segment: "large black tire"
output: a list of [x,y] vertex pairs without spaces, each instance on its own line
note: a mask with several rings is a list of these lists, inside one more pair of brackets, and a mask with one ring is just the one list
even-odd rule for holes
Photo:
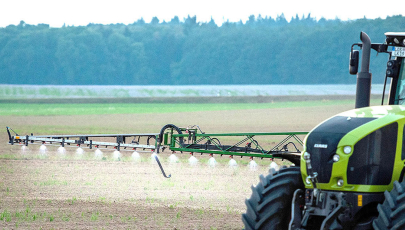
[[400,230],[405,229],[405,181],[401,183],[395,181],[393,190],[391,192],[385,191],[384,196],[385,194],[385,201],[377,207],[379,214],[378,218],[374,220],[373,224],[374,230]]
[[246,230],[255,229],[278,230],[287,230],[291,216],[291,205],[294,192],[298,189],[304,189],[304,185],[301,177],[300,168],[298,167],[290,167],[288,168],[283,168],[276,172],[274,169],[270,171],[270,174],[265,177],[260,174],[260,181],[256,187],[252,187],[252,194],[250,198],[245,201],[247,208],[247,212],[241,216]]

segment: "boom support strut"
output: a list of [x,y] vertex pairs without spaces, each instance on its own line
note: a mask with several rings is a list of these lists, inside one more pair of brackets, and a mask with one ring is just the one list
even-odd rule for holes
[[[191,134],[175,134],[171,135],[171,140],[169,144],[168,143],[170,150],[183,152],[217,154],[221,155],[254,157],[265,158],[277,158],[286,159],[299,166],[301,151],[299,148],[302,148],[303,142],[300,137],[306,135],[308,132],[294,132],[272,133],[235,133],[211,134],[191,132]],[[181,144],[179,140],[181,138],[185,139],[188,138],[189,142]],[[222,144],[226,141],[231,144]],[[264,142],[262,145],[259,141]],[[282,141],[276,141],[280,139]]]

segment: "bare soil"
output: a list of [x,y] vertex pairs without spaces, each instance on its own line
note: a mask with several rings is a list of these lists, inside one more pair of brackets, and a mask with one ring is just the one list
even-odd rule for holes
[[[104,159],[95,159],[93,151],[88,149],[79,157],[73,148],[69,148],[66,154],[58,154],[55,147],[49,147],[46,155],[38,152],[39,145],[29,145],[30,151],[21,152],[21,146],[7,145],[7,135],[4,131],[0,136],[0,228],[11,229],[181,229],[243,229],[241,214],[247,210],[243,200],[251,195],[250,185],[258,183],[258,175],[268,173],[269,160],[260,161],[257,171],[250,170],[243,159],[236,159],[239,164],[237,169],[228,168],[228,158],[215,157],[220,164],[213,168],[206,164],[208,156],[195,156],[201,161],[198,166],[190,166],[187,162],[188,154],[176,154],[180,159],[179,163],[168,163],[169,151],[158,155],[167,173],[173,176],[169,179],[164,178],[155,163],[150,162],[150,152],[141,153],[142,159],[139,163],[130,159],[132,152],[121,152],[122,156],[120,160],[114,160],[112,151],[104,151]],[[126,133],[159,132],[163,125],[170,123],[182,126],[197,124],[206,132],[213,133],[238,132],[259,132],[308,131],[320,122],[337,113],[350,109],[350,106],[319,106],[300,108],[268,109],[212,112],[173,113],[169,114],[59,116],[1,117],[0,126],[9,126],[21,134],[40,133],[71,134],[105,131],[103,133]]]

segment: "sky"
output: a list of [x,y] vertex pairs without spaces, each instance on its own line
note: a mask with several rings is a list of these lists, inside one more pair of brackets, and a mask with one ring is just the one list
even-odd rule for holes
[[198,22],[208,22],[212,18],[219,25],[228,20],[231,22],[246,21],[250,15],[258,16],[259,14],[263,17],[269,16],[275,18],[283,13],[288,21],[297,15],[300,17],[310,15],[318,20],[322,18],[331,19],[352,20],[365,17],[371,19],[380,17],[384,19],[388,16],[403,14],[405,7],[405,0],[376,1],[364,0],[336,0],[332,1],[326,0],[249,0],[245,1],[233,0],[201,0],[197,1],[191,0],[105,0],[0,0],[0,27],[5,27],[12,24],[17,25],[22,20],[28,24],[36,25],[41,23],[48,24],[52,27],[87,25],[91,23],[102,24],[113,24],[117,23],[130,24],[142,18],[148,23],[155,15],[161,21],[170,21],[174,16],[178,16],[181,20],[189,15],[196,16]]

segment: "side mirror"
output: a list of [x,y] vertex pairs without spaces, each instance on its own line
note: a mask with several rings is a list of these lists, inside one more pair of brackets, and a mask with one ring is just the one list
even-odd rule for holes
[[350,53],[350,60],[349,67],[349,71],[351,75],[356,75],[358,73],[359,57],[359,51],[357,50],[352,50]]

